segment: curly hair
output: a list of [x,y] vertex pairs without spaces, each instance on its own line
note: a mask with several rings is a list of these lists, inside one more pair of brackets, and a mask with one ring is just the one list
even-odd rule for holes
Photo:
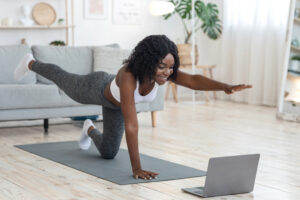
[[168,79],[176,79],[177,73],[178,68],[180,63],[178,55],[178,51],[177,47],[174,42],[172,42],[169,38],[164,35],[150,35],[145,38],[141,41],[140,41],[131,54],[128,59],[123,62],[123,64],[127,64],[129,71],[133,73],[134,77],[138,80],[140,84],[144,82],[146,78],[147,79],[151,80],[155,74],[159,64],[165,57],[168,53],[172,54],[174,58],[173,72]]

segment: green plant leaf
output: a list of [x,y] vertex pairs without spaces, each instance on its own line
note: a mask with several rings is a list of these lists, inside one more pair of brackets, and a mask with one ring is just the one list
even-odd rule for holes
[[[216,4],[208,3],[206,6],[205,3],[201,0],[195,0],[194,2],[195,16],[194,16],[202,21],[202,25],[195,29],[197,31],[200,27],[207,36],[212,39],[218,39],[220,36],[222,32],[222,28],[221,21],[218,16],[219,12]],[[186,39],[185,37],[186,44],[189,40],[191,35],[189,34],[190,30],[188,30],[186,25],[185,24],[185,20],[191,20],[192,16],[192,0],[169,0],[169,2],[173,3],[175,7],[174,12],[163,16],[165,20],[169,19],[172,15],[178,14],[182,20],[186,33]],[[195,25],[193,26],[197,26],[199,25]]]
[[192,6],[192,0],[181,0],[180,2],[175,9],[175,11],[179,14],[181,18],[185,19],[189,19],[190,20],[192,16],[191,14]]
[[291,60],[295,60],[300,61],[300,56],[299,55],[295,55],[291,57]]
[[166,20],[174,14],[172,13],[170,13],[166,15],[163,15],[164,19]]
[[222,26],[220,25],[220,21],[218,17],[218,13],[217,6],[214,4],[208,3],[203,10],[203,12],[201,13],[197,13],[198,17],[202,19],[203,23],[201,27],[202,27],[204,33],[208,35],[208,37],[215,40],[216,39],[220,37]]
[[195,11],[197,16],[201,16],[205,9],[205,5],[202,1],[198,0],[196,0],[194,5]]

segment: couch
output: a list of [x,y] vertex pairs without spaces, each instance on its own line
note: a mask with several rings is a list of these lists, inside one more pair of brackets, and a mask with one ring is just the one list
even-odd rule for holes
[[[0,121],[41,119],[44,119],[44,129],[47,134],[48,128],[48,119],[52,118],[67,117],[101,115],[102,111],[101,106],[97,105],[84,105],[76,102],[69,98],[66,94],[50,81],[41,76],[30,71],[21,81],[15,81],[13,77],[13,72],[21,58],[27,53],[31,52],[36,59],[43,62],[55,63],[67,71],[79,74],[87,74],[93,71],[102,70],[112,73],[116,73],[118,69],[122,65],[121,61],[127,57],[131,51],[122,49],[115,44],[107,46],[92,46],[68,47],[46,46],[34,46],[30,47],[26,45],[20,45],[0,46]],[[137,112],[151,112],[152,118],[152,126],[155,126],[155,111],[163,110],[164,105],[163,92],[163,88],[160,87],[156,99],[150,103],[141,103],[136,105]]]

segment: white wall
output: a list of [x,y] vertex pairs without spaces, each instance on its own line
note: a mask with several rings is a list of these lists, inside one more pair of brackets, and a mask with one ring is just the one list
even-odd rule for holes
[[75,19],[75,24],[77,25],[76,32],[75,40],[77,45],[94,45],[112,43],[116,42],[120,44],[122,48],[132,48],[142,39],[146,36],[152,34],[165,34],[171,39],[175,41],[177,38],[181,38],[183,34],[182,28],[178,25],[178,21],[176,18],[166,21],[161,17],[155,17],[150,15],[148,10],[149,4],[152,0],[145,0],[141,1],[142,14],[141,15],[141,25],[117,25],[112,23],[112,5],[114,1],[110,0],[108,16],[106,20],[88,20],[84,19],[82,10],[83,0],[78,0],[80,1],[76,1],[75,10],[77,11]]

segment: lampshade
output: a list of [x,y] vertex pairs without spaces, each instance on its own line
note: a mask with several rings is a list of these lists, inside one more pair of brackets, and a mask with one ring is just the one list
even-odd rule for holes
[[164,15],[170,13],[174,11],[175,5],[174,7],[173,3],[164,1],[152,1],[149,6],[149,10],[151,15],[156,16]]

